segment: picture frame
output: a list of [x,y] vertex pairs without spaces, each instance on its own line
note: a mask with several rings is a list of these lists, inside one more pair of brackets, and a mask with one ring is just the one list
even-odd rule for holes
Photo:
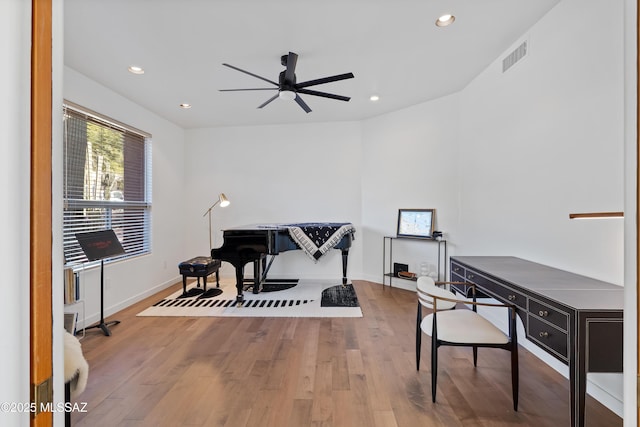
[[433,235],[435,222],[435,209],[399,209],[398,213],[397,232],[397,237],[407,238],[428,239],[434,239]]

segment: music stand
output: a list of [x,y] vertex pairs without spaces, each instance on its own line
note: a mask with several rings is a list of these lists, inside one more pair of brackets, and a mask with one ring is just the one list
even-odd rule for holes
[[100,322],[85,329],[100,328],[107,337],[112,334],[107,326],[121,323],[117,320],[104,323],[104,259],[123,254],[126,252],[112,229],[98,231],[83,233],[76,233],[75,236],[87,258],[90,261],[101,260],[100,283]]

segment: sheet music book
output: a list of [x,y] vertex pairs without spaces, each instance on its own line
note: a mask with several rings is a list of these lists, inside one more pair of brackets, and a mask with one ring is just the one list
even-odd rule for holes
[[120,242],[112,229],[83,233],[76,233],[76,238],[89,261],[99,260],[112,257],[118,255],[124,254],[125,252]]
[[72,268],[64,268],[64,304],[71,304],[77,301],[77,295],[75,292],[75,287],[77,279],[76,274],[74,273]]

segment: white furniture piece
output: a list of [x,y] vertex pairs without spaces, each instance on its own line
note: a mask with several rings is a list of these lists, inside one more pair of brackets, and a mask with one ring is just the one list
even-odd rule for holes
[[[473,300],[464,304],[471,304],[472,310],[465,307],[457,307],[458,301],[454,293],[442,287],[453,282],[435,282],[431,277],[424,276],[417,278],[417,293],[418,297],[416,329],[416,365],[419,370],[422,331],[431,337],[431,357],[432,401],[436,401],[436,391],[438,348],[442,346],[464,346],[473,348],[473,364],[477,367],[477,348],[497,348],[511,351],[511,365],[513,408],[517,412],[519,381],[515,307],[510,304],[477,302],[473,291]],[[482,316],[477,313],[477,305],[492,307],[507,307],[509,314],[509,334],[507,335]],[[423,318],[422,307],[428,308],[432,312]],[[454,282],[458,287],[466,283],[460,282]],[[468,284],[473,288],[474,284]]]

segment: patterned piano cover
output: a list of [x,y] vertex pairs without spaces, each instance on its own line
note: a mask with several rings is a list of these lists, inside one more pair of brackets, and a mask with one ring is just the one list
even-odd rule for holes
[[296,223],[294,224],[283,224],[288,230],[291,237],[308,256],[315,261],[337,245],[346,234],[355,233],[355,227],[350,223]]

